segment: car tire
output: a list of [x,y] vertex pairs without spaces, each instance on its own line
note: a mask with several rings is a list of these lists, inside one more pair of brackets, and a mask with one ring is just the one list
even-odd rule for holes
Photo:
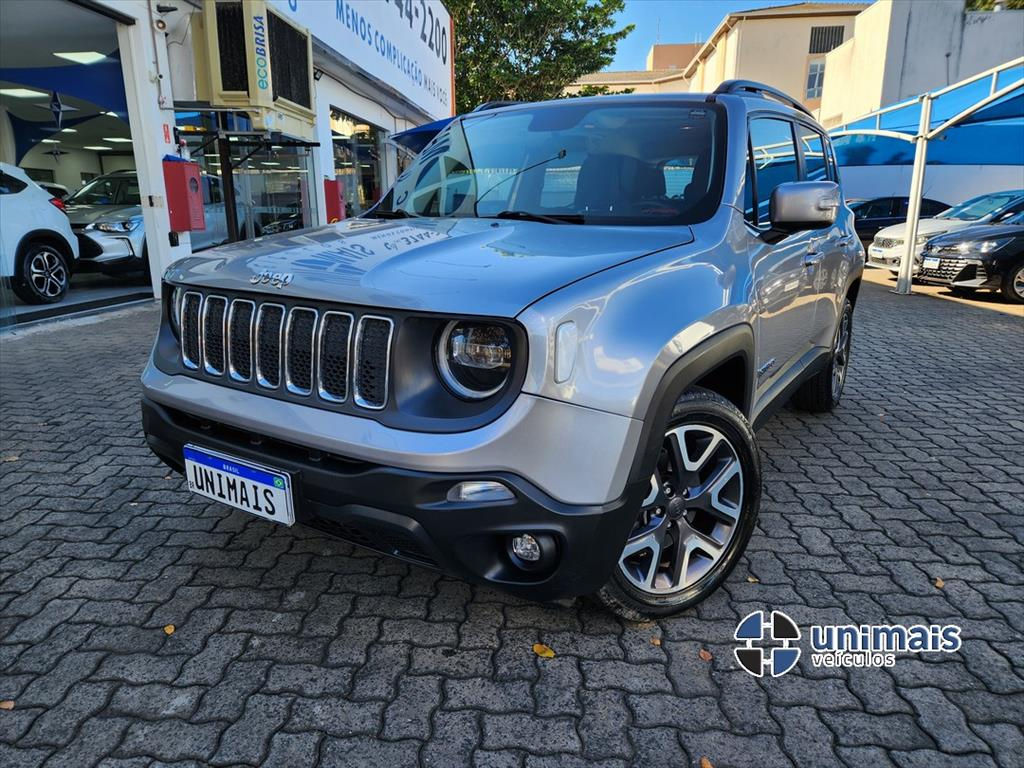
[[853,306],[849,299],[845,299],[842,312],[834,334],[833,344],[827,366],[802,384],[792,398],[793,405],[802,410],[818,413],[830,412],[839,405],[847,376],[852,339],[852,324]]
[[1002,292],[1005,298],[1013,302],[1020,303],[1024,303],[1024,262],[1021,262],[1008,270],[1003,279],[1002,286]]
[[34,241],[25,246],[17,264],[16,272],[12,287],[16,295],[23,301],[30,304],[46,304],[55,303],[64,298],[70,286],[71,272],[67,258],[58,247],[44,241]]
[[728,400],[712,391],[696,388],[684,393],[672,410],[648,497],[643,501],[619,559],[608,582],[593,596],[602,606],[626,620],[637,621],[680,613],[707,598],[722,584],[742,554],[755,526],[761,498],[761,465],[754,434],[744,415]]

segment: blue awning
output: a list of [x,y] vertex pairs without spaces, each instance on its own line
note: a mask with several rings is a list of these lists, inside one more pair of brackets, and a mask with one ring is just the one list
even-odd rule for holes
[[448,117],[394,134],[389,138],[395,143],[417,154],[442,130],[455,118]]

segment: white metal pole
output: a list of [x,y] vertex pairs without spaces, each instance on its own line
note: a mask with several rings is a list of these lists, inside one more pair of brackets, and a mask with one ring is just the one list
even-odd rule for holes
[[926,167],[928,138],[932,97],[925,93],[921,98],[921,113],[918,133],[915,139],[915,153],[908,204],[907,223],[905,230],[904,252],[900,264],[899,274],[895,294],[909,295],[912,290],[912,269],[917,238],[921,199],[922,199]]

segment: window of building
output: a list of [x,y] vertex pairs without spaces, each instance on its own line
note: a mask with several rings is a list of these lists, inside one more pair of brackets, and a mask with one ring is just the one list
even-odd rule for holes
[[810,99],[816,99],[821,98],[825,71],[825,59],[816,59],[809,63],[805,98]]
[[754,118],[750,123],[751,148],[753,155],[755,185],[758,213],[758,222],[767,225],[771,193],[782,183],[793,182],[799,179],[796,150],[793,134],[792,124],[786,120],[771,118]]
[[844,37],[844,27],[840,25],[835,26],[811,27],[809,50],[809,54],[822,54],[830,51],[842,44]]
[[30,179],[36,182],[44,182],[55,183],[55,176],[54,171],[49,169],[27,168],[22,168],[22,169]]
[[332,107],[331,114],[331,128],[336,179],[342,183],[347,217],[357,216],[373,206],[383,195],[384,131],[356,117]]

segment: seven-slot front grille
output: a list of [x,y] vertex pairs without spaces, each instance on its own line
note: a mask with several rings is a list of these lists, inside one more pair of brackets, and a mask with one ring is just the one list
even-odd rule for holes
[[349,312],[250,300],[187,290],[182,295],[179,312],[180,346],[183,364],[195,375],[223,377],[236,384],[301,398],[313,397],[331,405],[352,402],[361,409],[380,410],[387,406],[394,321],[388,317],[371,314],[359,316]]

